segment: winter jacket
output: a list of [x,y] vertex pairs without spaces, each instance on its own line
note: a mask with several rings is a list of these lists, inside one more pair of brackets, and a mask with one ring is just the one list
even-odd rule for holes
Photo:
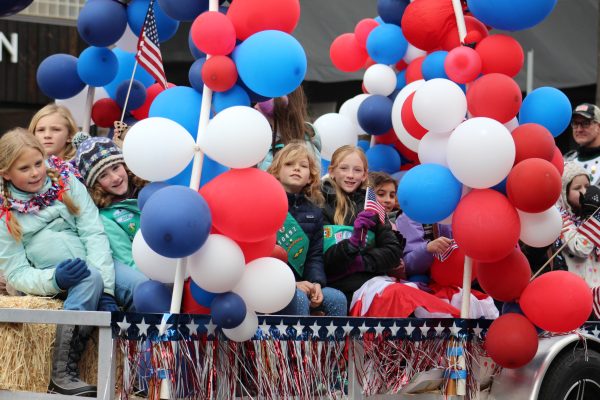
[[297,281],[305,280],[314,283],[318,283],[324,288],[327,282],[324,270],[323,259],[323,223],[322,210],[309,201],[303,194],[293,194],[287,193],[288,201],[288,211],[293,216],[309,239],[309,246],[304,267],[304,272],[302,278],[294,271]]
[[127,200],[116,202],[100,210],[100,215],[114,258],[121,262],[137,269],[132,256],[132,242],[136,234],[140,227],[140,211],[137,203],[137,199],[127,199]]
[[[390,224],[382,224],[378,221],[372,231],[375,237],[374,246],[359,249],[350,244],[349,239],[344,239],[327,249],[324,254],[325,272],[327,276],[329,286],[340,289],[350,300],[354,291],[361,287],[363,283],[375,276],[383,275],[400,265],[403,249],[396,235],[392,230]],[[334,220],[336,201],[336,193],[330,182],[325,181],[323,185],[323,193],[325,197],[325,205],[323,211],[323,225],[335,225]],[[360,189],[350,195],[354,211],[346,219],[343,225],[352,226],[357,214],[364,209],[365,190]]]
[[[17,219],[22,229],[22,240],[18,242],[11,236],[4,221],[0,221],[0,267],[10,285],[16,289],[27,294],[46,296],[52,296],[62,291],[56,283],[54,275],[56,265],[65,259],[80,258],[86,261],[88,267],[98,269],[104,281],[104,292],[114,296],[115,280],[114,265],[108,240],[97,208],[90,197],[85,186],[70,173],[67,182],[68,194],[79,208],[79,215],[72,215],[62,202],[56,201],[34,213],[21,213],[11,209],[11,217]],[[16,200],[27,201],[33,197],[32,193],[22,192],[8,182],[11,197]],[[52,182],[48,177],[45,184],[38,194],[45,193],[51,188]]]

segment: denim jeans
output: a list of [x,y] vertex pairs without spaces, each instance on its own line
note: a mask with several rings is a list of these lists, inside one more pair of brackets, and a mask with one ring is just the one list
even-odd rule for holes
[[[340,291],[333,288],[327,287],[322,289],[323,295],[323,302],[322,304],[325,314],[329,316],[347,316],[347,301],[345,295]],[[277,313],[283,315],[310,315],[310,302],[306,293],[298,289],[296,289],[295,295],[291,302],[282,310]]]
[[135,312],[133,305],[133,294],[135,289],[139,284],[148,280],[148,278],[141,272],[131,267],[116,260],[113,260],[115,267],[115,297],[118,305],[122,307],[124,311]]
[[[80,282],[68,289],[66,298],[64,302],[63,309],[67,310],[88,311],[96,311],[97,309],[99,299],[103,292],[104,285],[102,277],[99,271],[94,268],[89,268],[90,275],[82,280]],[[63,297],[59,295],[58,298]]]

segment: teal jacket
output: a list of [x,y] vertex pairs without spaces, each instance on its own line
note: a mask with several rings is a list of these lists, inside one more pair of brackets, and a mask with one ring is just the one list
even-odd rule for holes
[[100,214],[105,231],[107,235],[114,258],[121,262],[137,269],[132,256],[132,242],[140,226],[140,211],[137,203],[137,199],[128,199],[123,201],[114,203],[100,210]]
[[[21,213],[11,209],[11,217],[16,218],[21,226],[23,235],[21,241],[17,242],[9,233],[4,219],[0,220],[0,269],[6,277],[8,283],[21,292],[34,295],[51,296],[61,291],[56,283],[54,275],[56,265],[65,259],[80,258],[86,261],[88,267],[95,268],[100,272],[104,282],[104,292],[113,295],[115,286],[115,271],[109,243],[97,208],[90,197],[85,186],[76,179],[73,175],[69,175],[67,192],[79,209],[79,215],[73,216],[62,202],[56,201],[34,213]],[[8,182],[12,199],[26,201],[33,197],[31,193],[22,192]],[[48,178],[39,193],[43,193],[50,189],[52,181]]]

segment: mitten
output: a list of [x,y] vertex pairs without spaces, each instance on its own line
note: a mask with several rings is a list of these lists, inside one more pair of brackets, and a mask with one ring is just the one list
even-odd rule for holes
[[63,261],[56,266],[55,273],[55,281],[59,288],[63,290],[67,290],[89,276],[90,272],[84,260],[77,258]]
[[[586,191],[584,195],[580,194],[581,213],[583,217],[588,217],[594,213],[600,206],[600,188],[596,186],[589,186]],[[600,210],[599,212],[595,214],[600,214]]]
[[360,247],[364,245],[366,240],[367,232],[368,229],[374,227],[377,223],[372,219],[376,215],[374,211],[368,210],[364,210],[359,213],[354,222],[354,228],[351,236],[348,241],[355,247]]
[[98,311],[106,311],[108,312],[119,311],[119,308],[114,297],[106,293],[103,293],[100,298],[98,304]]

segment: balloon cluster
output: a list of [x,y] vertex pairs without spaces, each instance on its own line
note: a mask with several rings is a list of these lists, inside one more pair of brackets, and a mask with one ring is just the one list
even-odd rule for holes
[[[304,78],[308,64],[303,48],[291,35],[300,18],[299,0],[237,0],[228,8],[208,12],[208,1],[160,0],[153,4],[159,41],[164,42],[175,34],[181,21],[193,21],[189,34],[190,50],[197,59],[190,68],[190,86],[161,86],[141,67],[134,68],[138,39],[150,0],[133,0],[125,4],[111,0],[93,0],[85,4],[78,18],[78,32],[90,46],[77,57],[65,54],[54,54],[41,63],[37,72],[38,85],[43,92],[73,109],[84,102],[86,85],[98,88],[91,115],[96,125],[110,127],[124,110],[135,120],[123,143],[125,163],[135,175],[151,182],[140,192],[141,227],[132,244],[133,257],[138,267],[152,280],[173,284],[179,259],[185,258],[192,294],[198,303],[210,309],[213,320],[230,339],[240,341],[252,338],[258,325],[256,312],[271,313],[282,310],[295,294],[295,278],[286,263],[271,256],[275,247],[276,234],[287,216],[287,196],[275,177],[252,167],[265,157],[271,145],[272,131],[269,122],[260,112],[250,107],[250,102],[286,95],[296,89]],[[214,91],[211,119],[198,141],[197,136],[204,85]],[[205,155],[199,192],[189,188],[194,154],[201,149]],[[165,298],[164,286],[149,284],[137,296],[138,304],[152,304],[148,297]],[[86,111],[78,109],[78,123]]]
[[[443,0],[378,0],[379,18],[360,20],[353,33],[342,34],[331,44],[330,53],[333,64],[342,71],[356,71],[364,67],[363,93],[346,102],[339,113],[348,116],[358,132],[374,135],[377,142],[391,144],[406,158],[415,160],[418,164],[406,172],[399,184],[398,199],[401,208],[413,220],[423,223],[452,223],[454,237],[461,251],[455,258],[463,261],[465,255],[474,260],[481,287],[496,300],[518,301],[525,317],[503,316],[493,323],[487,337],[487,351],[498,364],[512,368],[527,364],[536,352],[537,340],[520,340],[535,335],[534,325],[553,332],[566,332],[575,329],[585,321],[591,310],[591,293],[582,279],[568,272],[550,272],[530,282],[531,272],[528,261],[518,248],[519,240],[532,247],[547,247],[560,236],[562,225],[561,215],[555,206],[561,191],[562,157],[553,140],[567,128],[571,115],[571,105],[566,96],[556,88],[544,87],[534,90],[523,100],[519,86],[513,79],[523,66],[524,54],[520,44],[512,37],[501,33],[489,34],[488,27],[506,30],[526,29],[538,23],[550,13],[556,2],[552,0],[534,0],[526,4],[513,0],[469,0],[464,4],[466,36],[461,46],[452,2]],[[438,270],[434,274],[448,282],[461,282]],[[454,265],[454,276],[462,272],[460,265]]]

